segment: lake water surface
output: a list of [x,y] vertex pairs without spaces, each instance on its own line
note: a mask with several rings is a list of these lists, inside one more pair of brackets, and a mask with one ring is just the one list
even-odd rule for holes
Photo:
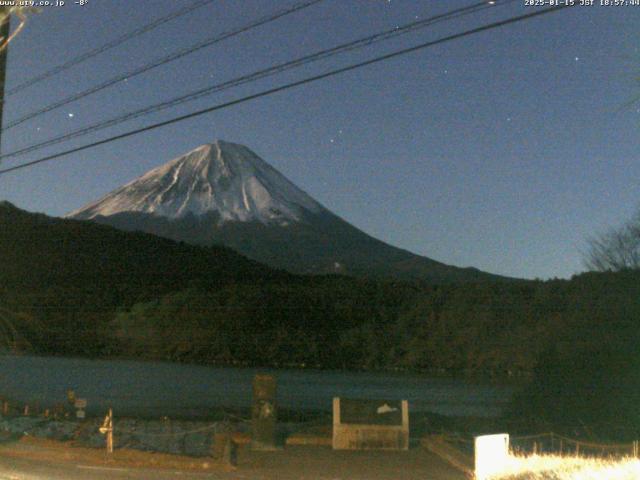
[[416,374],[274,369],[226,368],[175,364],[162,362],[144,362],[117,360],[97,360],[1,355],[0,360],[0,395],[24,402],[37,402],[44,407],[65,401],[67,389],[73,389],[78,397],[88,399],[89,412],[102,413],[110,406],[121,415],[208,417],[217,407],[242,408],[251,406],[252,378],[257,372],[275,374],[278,384],[278,403],[283,408],[299,410],[331,410],[331,401],[334,396],[376,399],[407,399],[413,412],[432,412],[449,415],[497,416],[513,393],[513,387],[451,378],[437,378]]

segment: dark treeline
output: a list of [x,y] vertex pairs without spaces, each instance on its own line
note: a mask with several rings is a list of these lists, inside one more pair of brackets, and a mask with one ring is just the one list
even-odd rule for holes
[[220,364],[275,365],[303,365],[326,368],[396,368],[454,372],[516,374],[533,372],[540,354],[563,341],[572,349],[575,343],[601,342],[615,332],[617,323],[633,316],[631,302],[640,298],[637,273],[584,274],[569,281],[525,282],[504,282],[438,286],[356,279],[342,276],[297,276],[264,267],[224,248],[195,247],[140,233],[127,233],[93,223],[54,219],[27,213],[5,204],[0,210],[0,299],[18,329],[20,343],[43,353],[100,356],[118,355]]
[[640,393],[640,272],[586,273],[569,280],[504,282],[440,286],[358,279],[341,276],[298,276],[266,268],[227,249],[194,247],[145,234],[121,232],[109,227],[30,214],[5,204],[0,207],[0,336],[11,349],[47,354],[159,359],[221,365],[290,366],[360,369],[401,369],[460,374],[533,376],[531,384],[515,401],[511,412],[525,430],[540,429],[550,425],[571,425],[593,419],[593,425],[619,420],[621,408],[635,412]]
[[638,325],[637,308],[633,314],[634,303],[640,299],[640,274],[586,274],[569,281],[534,282],[515,284],[474,284],[440,287],[382,283],[338,277],[319,278],[261,285],[235,284],[213,291],[195,288],[175,292],[119,310],[109,323],[113,348],[126,355],[222,364],[279,365],[304,365],[324,368],[379,369],[393,368],[479,374],[516,375],[533,373],[542,355],[552,351],[571,352],[582,346],[601,350],[604,345],[618,345],[619,337],[627,338]]
[[218,364],[277,365],[302,365],[326,368],[376,369],[395,368],[479,374],[532,374],[542,353],[573,351],[584,345],[599,349],[615,343],[638,324],[632,299],[640,299],[640,274],[585,274],[568,281],[533,282],[514,284],[474,284],[441,287],[367,281],[341,277],[293,277],[255,283],[234,281],[214,287],[191,282],[191,286],[157,295],[155,288],[145,293],[139,286],[124,303],[117,303],[108,289],[53,286],[31,293],[2,290],[0,297],[5,308],[13,313],[25,345],[31,345],[36,352],[72,355],[107,356],[115,355]]
[[591,438],[628,441],[640,439],[640,416],[637,409],[640,404],[640,270],[611,273],[593,273],[583,275],[567,283],[571,313],[561,317],[562,327],[556,330],[537,357],[532,378],[524,390],[513,401],[509,413],[513,428],[523,431],[560,431],[570,435],[579,430]]

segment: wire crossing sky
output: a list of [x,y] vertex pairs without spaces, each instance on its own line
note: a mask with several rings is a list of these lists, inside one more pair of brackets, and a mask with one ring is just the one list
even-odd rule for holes
[[[444,262],[518,277],[566,277],[581,270],[580,252],[588,235],[628,218],[638,202],[638,127],[640,108],[628,102],[637,96],[639,7],[579,7],[482,33],[320,81],[72,155],[66,160],[0,177],[0,197],[28,210],[60,215],[95,199],[152,168],[199,145],[219,138],[247,145],[332,211],[381,240]],[[318,5],[215,45],[109,89],[47,113],[3,134],[6,151],[18,150],[115,117],[241,77],[334,46],[473,4],[461,1],[442,2],[401,0],[360,2],[326,0]],[[241,3],[214,2],[84,62],[9,98],[4,108],[7,124],[31,112],[162,56],[270,14],[273,2],[248,0]],[[176,1],[130,2],[114,0],[107,7],[100,2],[50,9],[35,17],[10,49],[7,84],[9,89],[69,59],[177,10]],[[73,148],[132,130],[278,87],[514,16],[532,13],[538,8],[517,2],[439,24],[217,93],[215,99],[201,98],[81,137],[64,144]],[[57,153],[49,147],[2,164],[3,168]]]
[[152,22],[125,34],[109,42],[66,61],[62,64],[54,67],[49,70],[34,77],[24,81],[6,92],[6,95],[9,96],[60,73],[102,53],[110,49],[118,47],[125,42],[150,31],[165,23],[181,17],[217,0],[198,0]]
[[[136,118],[206,96],[217,92],[276,74],[339,54],[412,32],[417,29],[425,28],[442,21],[449,21],[460,16],[473,14],[487,8],[494,8],[494,4],[505,5],[517,0],[505,0],[488,4],[486,0],[469,6],[456,9],[428,18],[411,22],[401,26],[396,26],[391,29],[320,51],[246,75],[211,86],[140,109],[106,120],[104,120],[60,136],[0,155],[0,161],[30,152],[39,150],[46,146],[52,145]],[[527,15],[536,15],[541,12],[535,12]]]
[[219,110],[227,108],[303,85],[328,78],[400,56],[470,35],[526,20],[542,15],[550,14],[571,7],[567,5],[560,7],[552,7],[545,9],[495,22],[429,42],[386,54],[385,55],[347,66],[280,86],[225,103],[214,105],[198,111],[147,126],[105,139],[51,155],[29,162],[0,170],[0,175],[11,173],[22,169],[31,167],[45,162],[59,159],[68,155],[143,133]]
[[120,83],[128,80],[198,51],[271,22],[319,3],[324,0],[308,0],[286,9],[276,11],[272,14],[249,23],[234,30],[224,32],[172,53],[164,57],[158,58],[133,70],[127,71],[78,93],[73,94],[58,101],[38,109],[10,122],[2,128],[6,131],[38,116],[77,101]]

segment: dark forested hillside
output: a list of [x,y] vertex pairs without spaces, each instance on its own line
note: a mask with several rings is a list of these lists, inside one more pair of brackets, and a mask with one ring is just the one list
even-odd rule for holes
[[272,270],[226,249],[189,246],[142,233],[128,233],[92,223],[57,219],[27,213],[6,204],[0,205],[0,309],[18,330],[4,334],[6,344],[49,354],[144,357],[217,364],[312,366],[326,368],[393,368],[476,374],[530,374],[551,351],[572,352],[576,344],[596,350],[604,341],[613,346],[639,324],[637,304],[640,298],[640,272],[598,273],[580,275],[570,280],[472,283],[440,286],[359,279],[342,276],[300,276]]
[[531,382],[512,402],[510,414],[514,428],[523,431],[547,431],[551,429],[568,434],[586,430],[590,436],[605,439],[631,441],[640,436],[640,418],[637,413],[640,395],[640,270],[626,270],[618,272],[592,273],[583,275],[568,283],[561,291],[565,294],[564,307],[552,337],[538,356]]
[[140,233],[124,233],[112,228],[86,222],[50,218],[44,215],[27,213],[5,202],[0,205],[0,303],[11,312],[23,314],[42,327],[30,333],[29,341],[38,350],[54,353],[99,354],[105,346],[106,330],[116,310],[175,291],[195,286],[208,291],[231,283],[246,282],[257,285],[267,281],[286,281],[291,275],[265,267],[223,247],[195,247]]
[[0,262],[3,266],[0,279],[5,284],[36,290],[53,286],[117,291],[123,298],[130,298],[134,292],[164,292],[184,288],[194,282],[211,287],[222,285],[231,281],[258,280],[266,278],[288,278],[287,274],[265,267],[240,255],[225,247],[196,247],[141,233],[124,233],[112,228],[86,222],[50,218],[44,215],[27,213],[5,203],[0,206]]
[[[366,234],[342,219],[330,213],[308,215],[304,221],[283,226],[263,224],[259,222],[230,222],[221,224],[219,217],[214,214],[198,216],[188,215],[179,219],[168,219],[153,215],[128,212],[107,217],[97,216],[94,221],[128,231],[143,231],[163,237],[196,245],[223,245],[265,264],[299,274],[315,274],[338,273],[365,278],[383,279],[388,278],[407,281],[420,281],[437,285],[474,282],[515,281],[510,278],[487,273],[474,268],[460,268],[442,263],[387,244]],[[284,243],[288,248],[281,248]]]

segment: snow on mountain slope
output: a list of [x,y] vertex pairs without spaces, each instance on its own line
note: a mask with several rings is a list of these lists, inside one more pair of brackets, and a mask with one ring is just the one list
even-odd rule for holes
[[232,221],[248,222],[257,221],[266,224],[286,225],[300,220],[305,212],[316,214],[325,211],[323,207],[245,146],[217,140],[212,144],[203,145],[186,154],[150,171],[144,175],[108,194],[99,200],[67,215],[79,219],[92,219],[100,216],[107,217],[126,212],[144,213],[171,219],[178,219],[190,214],[198,216],[217,212],[221,223]]
[[310,274],[336,273],[366,277],[381,277],[444,283],[492,280],[499,278],[475,269],[450,266],[390,245],[372,237],[326,209],[246,147],[228,142],[217,141],[202,146],[151,171],[91,204],[67,215],[76,219],[88,219],[127,231],[141,231],[177,241],[199,245],[224,245],[258,262],[295,273]]

